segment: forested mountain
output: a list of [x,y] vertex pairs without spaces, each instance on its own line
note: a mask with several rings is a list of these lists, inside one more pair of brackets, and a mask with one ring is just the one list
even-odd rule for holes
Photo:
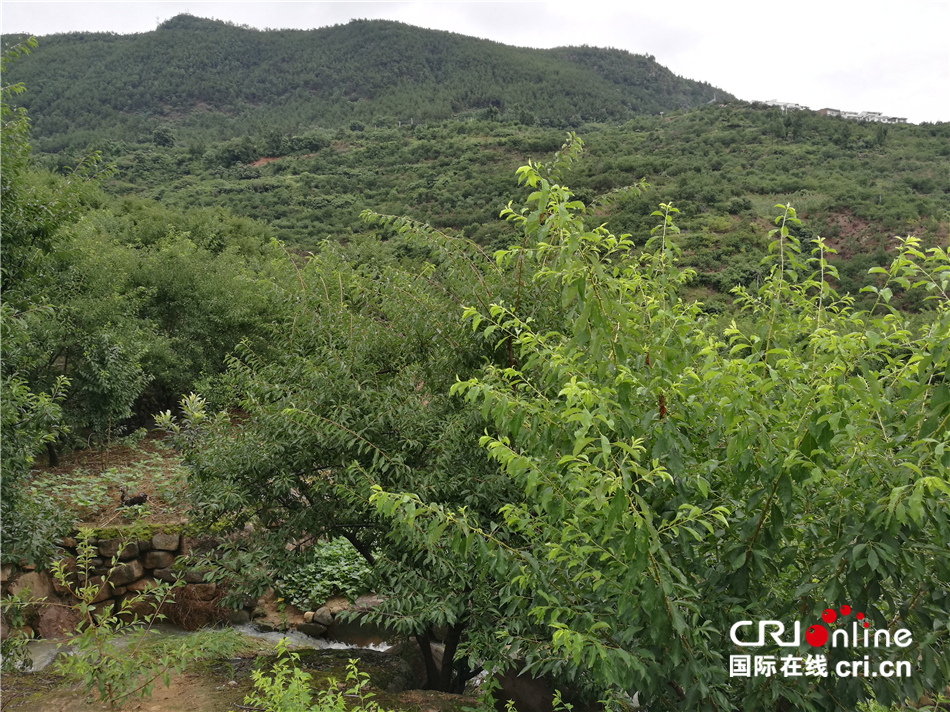
[[134,139],[167,122],[183,135],[220,139],[249,128],[267,126],[292,131],[311,126],[342,126],[355,121],[384,126],[445,119],[472,111],[514,117],[525,123],[567,128],[588,121],[618,120],[733,98],[722,90],[677,76],[650,57],[611,49],[572,47],[543,50],[511,47],[495,42],[383,20],[354,20],[347,24],[313,30],[258,30],[181,14],[161,24],[155,31],[141,34],[71,33],[43,37],[33,59],[10,68],[10,81],[23,81],[31,91],[22,101],[34,122],[34,140],[42,151],[82,145],[95,138]]

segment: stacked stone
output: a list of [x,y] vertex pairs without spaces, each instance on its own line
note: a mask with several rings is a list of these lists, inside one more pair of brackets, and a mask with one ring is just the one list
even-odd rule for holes
[[[114,538],[89,539],[97,555],[91,558],[88,582],[101,587],[93,602],[99,612],[111,607],[113,611],[119,611],[124,601],[131,598],[128,617],[149,615],[155,612],[157,602],[154,597],[140,596],[162,582],[173,582],[182,578],[187,599],[195,601],[213,601],[217,592],[216,583],[204,583],[205,570],[178,570],[172,567],[179,558],[211,551],[218,543],[210,537],[199,538],[160,532],[150,538],[130,542]],[[34,571],[35,567],[4,564],[2,568],[2,590],[4,594],[17,594],[29,589],[31,599],[47,598],[47,603],[67,604],[43,606],[33,628],[23,631],[29,635],[50,638],[72,634],[78,621],[78,615],[69,606],[76,601],[70,589],[59,584],[49,572]],[[89,585],[79,577],[76,538],[66,537],[60,543],[70,586]],[[2,633],[4,639],[8,632],[4,623]]]
[[[174,621],[183,612],[190,616],[190,625],[197,627],[218,620],[213,603],[219,594],[216,583],[204,581],[206,570],[174,568],[181,558],[212,553],[219,543],[214,537],[184,537],[176,533],[158,532],[149,538],[130,541],[117,538],[93,538],[88,541],[96,553],[89,563],[88,579],[80,577],[78,569],[78,541],[74,538],[64,538],[59,543],[69,586],[61,586],[48,571],[36,571],[34,566],[3,564],[1,573],[3,595],[22,593],[29,588],[31,600],[46,599],[46,604],[34,607],[29,624],[20,628],[28,637],[57,638],[72,635],[80,622],[74,592],[78,587],[91,584],[99,587],[93,602],[95,615],[109,609],[118,613],[127,602],[126,612],[118,614],[124,623],[162,611]],[[316,610],[301,612],[290,606],[278,606],[275,593],[271,588],[260,601],[247,597],[242,609],[229,613],[232,624],[254,622],[261,631],[285,630],[291,627],[313,637],[339,635],[345,628],[364,629],[358,636],[370,635],[375,643],[388,638],[389,632],[360,622],[341,622],[336,615],[342,611],[367,612],[381,601],[376,595],[361,595],[352,605],[343,597],[332,598]],[[176,603],[167,600],[158,612],[159,598],[148,593],[162,582],[171,583],[183,580],[175,594],[183,610],[175,609]],[[0,616],[3,639],[9,633]]]

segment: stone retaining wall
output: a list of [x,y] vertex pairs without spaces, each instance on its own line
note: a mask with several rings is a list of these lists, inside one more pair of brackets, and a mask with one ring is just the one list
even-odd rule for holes
[[[240,610],[224,609],[217,605],[225,592],[215,582],[205,582],[205,570],[185,568],[183,560],[194,555],[211,555],[221,542],[213,537],[193,537],[173,532],[155,531],[147,538],[127,536],[120,539],[113,530],[108,535],[88,539],[94,553],[86,571],[79,571],[77,538],[67,537],[58,542],[69,585],[63,586],[47,571],[38,571],[35,567],[4,564],[0,573],[2,595],[22,594],[29,588],[31,600],[45,599],[45,603],[31,606],[26,625],[19,629],[29,637],[58,638],[72,635],[80,621],[75,592],[82,586],[94,585],[100,587],[92,601],[96,615],[106,610],[125,611],[118,617],[127,622],[156,613],[156,604],[162,604],[159,610],[169,621],[189,630],[224,621],[239,624],[252,622],[262,631],[296,630],[312,637],[327,637],[344,642],[360,644],[377,643],[392,637],[389,631],[359,622],[336,620],[340,611],[365,612],[379,604],[380,599],[372,594],[360,596],[351,604],[343,597],[333,597],[314,611],[301,611],[278,600],[271,588],[258,600],[248,597]],[[159,584],[182,581],[174,590],[173,596],[161,601],[149,592]],[[0,617],[0,636],[5,639],[9,632],[5,621]]]
[[[160,582],[172,582],[183,579],[185,583],[174,592],[175,603],[168,602],[161,610],[171,619],[189,628],[196,628],[221,618],[222,612],[213,605],[223,594],[214,582],[204,582],[204,571],[173,568],[181,558],[212,551],[218,542],[214,538],[185,536],[158,531],[148,539],[91,538],[88,543],[94,547],[94,556],[89,563],[88,577],[77,568],[78,540],[69,536],[59,542],[70,586],[63,587],[48,571],[37,571],[35,567],[4,564],[0,573],[0,586],[4,595],[19,594],[29,588],[31,600],[46,598],[46,605],[38,605],[30,616],[31,622],[23,631],[32,637],[53,638],[71,634],[79,620],[79,614],[71,608],[78,600],[73,592],[78,586],[93,584],[101,587],[93,602],[99,612],[109,607],[116,611],[128,600],[131,604],[128,617],[154,614],[156,599],[146,594]],[[3,638],[9,634],[4,620],[0,632]],[[237,617],[248,617],[248,613],[239,611]],[[249,600],[248,607],[253,610],[255,602]]]

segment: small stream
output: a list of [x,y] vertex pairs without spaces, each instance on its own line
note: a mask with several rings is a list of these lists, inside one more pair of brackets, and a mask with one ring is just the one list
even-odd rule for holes
[[[262,632],[253,623],[232,626],[244,636],[267,641],[275,645],[281,640],[286,640],[291,647],[324,650],[363,649],[384,652],[392,647],[388,642],[380,641],[373,636],[359,635],[340,635],[338,639],[315,638],[293,630],[282,632]],[[59,654],[73,655],[73,649],[61,641],[32,640],[26,643],[32,660],[31,672],[39,672],[49,666]],[[167,637],[187,635],[188,631],[168,623],[159,623],[152,626],[151,633],[160,637]],[[115,643],[121,647],[123,643],[121,636]]]
[[393,646],[386,642],[370,642],[363,644],[323,638],[315,638],[296,631],[276,632],[262,632],[253,624],[242,624],[233,628],[248,637],[265,640],[275,644],[285,638],[291,646],[300,647],[305,647],[322,650],[338,649],[337,650],[357,648],[385,652]]

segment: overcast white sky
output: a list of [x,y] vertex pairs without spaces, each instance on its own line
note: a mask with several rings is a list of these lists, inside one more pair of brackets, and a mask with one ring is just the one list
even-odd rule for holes
[[914,121],[950,121],[950,0],[798,0],[794,2],[665,0],[658,2],[403,2],[326,2],[269,0],[214,2],[104,2],[24,0],[0,0],[2,33],[25,32],[39,36],[70,31],[148,32],[166,19],[183,12],[264,28],[315,28],[345,22],[352,18],[386,18],[414,25],[477,36],[509,44],[544,48],[568,45],[610,46],[654,55],[659,62],[682,76],[711,83],[743,99],[779,99],[818,108],[879,111]]

